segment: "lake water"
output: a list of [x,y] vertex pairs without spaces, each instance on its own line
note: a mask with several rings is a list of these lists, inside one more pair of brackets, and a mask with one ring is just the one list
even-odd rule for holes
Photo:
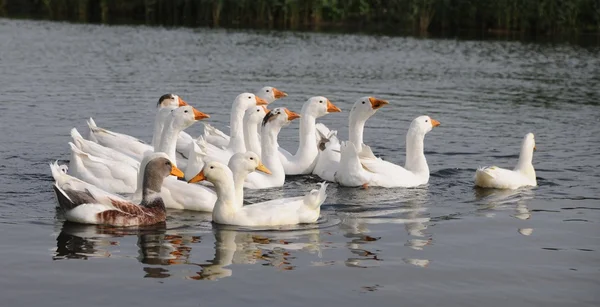
[[[488,40],[484,41],[306,33],[209,30],[87,25],[0,19],[0,145],[0,242],[3,267],[0,276],[0,296],[5,306],[123,305],[174,306],[398,306],[597,306],[600,302],[600,120],[600,48],[597,44],[579,45]],[[150,140],[157,97],[172,91],[211,116],[209,122],[226,131],[231,102],[237,94],[272,84],[290,95],[274,104],[298,111],[309,96],[324,95],[344,111],[320,119],[346,140],[348,110],[358,97],[371,95],[391,102],[368,121],[364,137],[378,155],[403,165],[404,139],[410,120],[425,113],[443,123],[426,136],[425,149],[432,175],[428,185],[414,189],[344,188],[330,185],[319,223],[283,231],[254,231],[212,225],[208,214],[170,210],[166,225],[140,231],[66,224],[57,212],[48,162],[69,159],[69,130],[74,126],[87,135],[85,120],[92,115],[100,126]],[[540,187],[509,192],[475,190],[472,183],[476,167],[491,164],[514,167],[523,135],[534,131],[538,150],[533,157]],[[247,192],[249,201],[300,195],[317,186],[318,177],[291,177],[282,189]],[[279,143],[289,150],[297,147],[298,123],[283,129]],[[202,133],[201,123],[187,129],[193,136]]]

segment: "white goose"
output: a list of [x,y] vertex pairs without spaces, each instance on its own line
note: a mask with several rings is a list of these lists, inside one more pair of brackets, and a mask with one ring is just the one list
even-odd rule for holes
[[106,147],[92,141],[87,140],[80,134],[76,128],[72,128],[71,132],[71,136],[73,139],[73,143],[82,151],[86,153],[90,153],[95,156],[101,158],[109,160],[120,161],[125,163],[139,170],[140,162],[133,158],[127,155],[115,150],[111,148]]
[[243,130],[243,117],[247,109],[253,106],[265,105],[269,104],[265,100],[251,93],[242,93],[236,97],[232,105],[230,117],[230,135],[228,136],[209,124],[205,124],[205,128],[203,138],[206,143],[210,145],[214,145],[215,148],[220,149],[224,148],[231,153],[229,157],[235,153],[244,151],[245,149]]
[[361,153],[359,153],[355,145],[350,141],[342,143],[341,157],[339,168],[334,177],[338,183],[344,186],[370,186],[393,187],[412,187],[428,183],[430,174],[429,170],[423,149],[425,135],[435,127],[441,124],[436,120],[432,119],[428,116],[419,116],[411,122],[406,138],[406,161],[404,167],[376,158],[372,153],[369,147],[363,144]]
[[281,91],[274,87],[269,86],[265,86],[255,92],[255,95],[261,98],[267,102],[267,104],[270,104],[276,100],[283,98],[288,96],[288,94],[282,91]]
[[509,189],[517,189],[526,186],[537,186],[536,173],[532,163],[533,153],[536,149],[535,141],[533,133],[527,133],[522,142],[521,149],[518,162],[516,166],[513,170],[504,169],[496,166],[478,168],[475,175],[475,185],[484,188]]
[[[327,181],[335,181],[334,174],[338,170],[341,157],[340,150],[340,143],[337,137],[337,131],[330,130],[325,126],[321,124],[317,124],[317,132],[319,135],[319,155],[314,169],[312,173]],[[359,98],[354,104],[350,111],[349,120],[349,138],[352,143],[362,145],[357,145],[359,154],[362,149],[364,129],[365,124],[368,119],[376,113],[376,111],[389,103],[385,100],[367,96]]]
[[[94,120],[91,117],[88,121],[89,131],[89,139],[106,147],[114,149],[130,156],[139,161],[143,158],[145,153],[154,151],[154,147],[134,137],[124,134],[111,131],[97,126]],[[157,105],[159,107],[159,111],[164,108],[176,108],[180,106],[187,106],[188,104],[178,96],[173,94],[168,94],[161,96]],[[162,131],[162,127],[157,113],[157,119],[155,120],[154,131]],[[155,136],[153,136],[153,143],[158,143]]]
[[[137,183],[138,168],[132,166],[121,160],[113,160],[105,159],[95,156],[94,153],[84,152],[72,144],[72,157],[69,166],[69,172],[74,176],[87,182],[95,185],[111,193],[132,193],[136,191]],[[166,119],[168,122],[163,130],[161,143],[156,150],[167,154],[167,158],[175,163],[175,144],[178,133],[198,120],[207,117],[205,114],[188,105],[173,110]]]
[[313,171],[319,151],[317,147],[317,140],[316,119],[325,115],[331,112],[338,112],[342,111],[325,97],[317,96],[308,99],[304,104],[302,108],[301,113],[299,136],[300,141],[298,149],[294,155],[284,150],[280,150],[280,158],[286,175],[294,175],[309,174]]
[[285,171],[281,162],[280,155],[278,148],[277,137],[282,127],[289,124],[293,120],[301,116],[285,108],[276,108],[267,113],[263,120],[261,135],[261,156],[263,162],[272,173],[271,175],[253,172],[247,176],[245,187],[253,189],[261,189],[284,186],[285,178]]
[[233,176],[231,170],[224,165],[216,161],[211,161],[205,165],[204,170],[190,181],[193,182],[207,180],[214,184],[217,192],[218,198],[213,211],[213,221],[220,224],[224,224],[242,226],[267,226],[290,225],[304,223],[313,223],[318,220],[320,213],[320,207],[326,198],[326,183],[322,183],[320,190],[313,190],[304,196],[292,198],[280,199],[249,205],[243,206],[239,195],[236,195]]

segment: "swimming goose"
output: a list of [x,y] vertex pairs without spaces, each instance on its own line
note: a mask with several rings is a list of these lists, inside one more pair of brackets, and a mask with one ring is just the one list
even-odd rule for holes
[[204,140],[209,144],[215,145],[218,148],[226,147],[227,150],[231,152],[231,155],[238,152],[243,152],[245,148],[243,130],[243,117],[247,109],[253,106],[265,105],[269,104],[265,100],[251,93],[242,93],[236,97],[232,105],[230,116],[230,135],[227,136],[217,129],[206,123],[203,136]]
[[254,172],[249,174],[246,180],[245,188],[261,189],[284,186],[285,178],[285,171],[281,162],[280,155],[278,148],[277,137],[282,127],[287,125],[293,120],[300,117],[300,115],[285,108],[276,108],[267,113],[262,122],[261,141],[261,159],[266,166],[272,173],[270,175]]
[[427,116],[419,116],[411,122],[406,138],[406,161],[404,167],[388,162],[374,156],[369,146],[363,144],[361,153],[352,141],[343,142],[341,148],[341,159],[339,167],[334,176],[337,182],[344,186],[370,186],[393,187],[412,187],[428,183],[430,174],[429,170],[423,149],[424,139],[425,135],[435,127],[441,125],[438,121]]
[[[338,170],[341,157],[340,150],[341,145],[337,136],[337,131],[332,131],[322,124],[316,124],[319,144],[318,142],[319,153],[315,167],[312,173],[327,181],[335,181],[334,174]],[[351,109],[349,117],[349,139],[356,146],[359,154],[362,150],[364,127],[367,120],[377,112],[381,108],[389,103],[385,100],[367,96],[360,98],[356,101]]]
[[[94,120],[91,117],[88,121],[89,133],[89,139],[106,147],[114,149],[128,155],[133,158],[139,161],[143,158],[145,152],[149,151],[152,152],[154,148],[154,143],[159,144],[153,135],[153,144],[149,145],[138,139],[129,135],[115,132],[97,126]],[[157,106],[159,109],[166,108],[170,109],[188,105],[185,101],[178,96],[173,94],[165,94],[159,98]],[[158,118],[155,120],[154,131],[162,131],[162,125]]]
[[213,219],[214,223],[242,226],[267,226],[290,225],[304,223],[313,223],[318,220],[320,213],[320,208],[326,197],[326,183],[322,183],[320,190],[312,190],[304,196],[292,198],[280,199],[243,206],[240,202],[240,197],[236,194],[232,172],[229,168],[217,161],[211,161],[206,164],[202,171],[189,182],[195,182],[207,180],[214,184],[218,197],[213,213]]
[[64,210],[65,218],[69,221],[78,223],[117,226],[142,226],[155,224],[166,220],[166,210],[162,199],[159,195],[164,178],[170,175],[183,177],[183,173],[178,169],[166,158],[155,158],[149,162],[145,168],[143,182],[143,194],[141,203],[139,205],[134,203],[116,200],[112,200],[110,205],[97,200],[91,193],[68,189],[63,189],[56,185],[53,185],[59,205]]
[[319,151],[317,147],[317,140],[316,119],[325,115],[331,112],[338,112],[342,111],[325,97],[317,96],[308,99],[304,104],[300,113],[301,114],[299,136],[299,146],[294,156],[284,150],[280,150],[280,158],[286,175],[293,175],[310,174],[314,168]]
[[532,164],[533,153],[536,149],[535,141],[533,133],[527,133],[523,139],[518,162],[516,166],[513,170],[504,169],[496,166],[478,168],[475,175],[475,185],[484,188],[509,189],[515,189],[526,186],[537,186],[537,183],[535,170]]

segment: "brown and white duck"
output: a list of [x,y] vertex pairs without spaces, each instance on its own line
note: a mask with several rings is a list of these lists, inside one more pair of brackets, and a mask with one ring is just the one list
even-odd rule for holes
[[152,225],[166,220],[166,211],[164,203],[160,195],[161,188],[164,179],[170,175],[180,177],[184,176],[183,172],[176,167],[168,158],[159,157],[153,159],[146,165],[143,178],[143,188],[142,199],[140,205],[119,199],[109,199],[110,203],[104,199],[97,199],[88,189],[84,191],[60,187],[56,184],[53,185],[60,207],[64,210],[65,218],[69,221],[79,223],[118,226],[139,226]]

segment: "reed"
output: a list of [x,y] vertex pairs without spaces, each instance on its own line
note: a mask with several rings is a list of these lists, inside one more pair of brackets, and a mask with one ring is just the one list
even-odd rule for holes
[[429,32],[463,30],[544,33],[550,34],[575,31],[600,32],[600,1],[595,0],[386,0],[0,0],[0,14],[9,17],[21,17],[106,23],[144,23],[148,25],[230,27],[281,29],[296,29],[349,28],[359,30],[378,29],[396,31],[412,30],[423,33]]

